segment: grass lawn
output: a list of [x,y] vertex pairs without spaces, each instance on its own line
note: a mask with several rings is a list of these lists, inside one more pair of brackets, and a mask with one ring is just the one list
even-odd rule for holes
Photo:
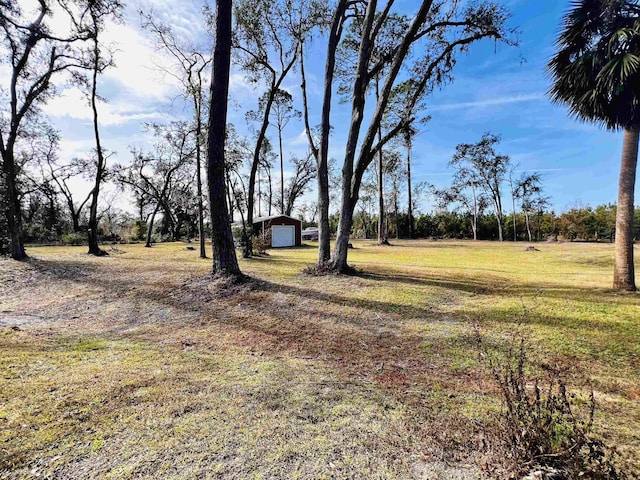
[[640,478],[640,295],[612,292],[613,246],[602,244],[540,244],[537,251],[525,251],[525,243],[394,241],[390,248],[356,240],[349,260],[361,273],[356,276],[307,277],[299,273],[317,257],[315,246],[269,251],[270,255],[241,261],[242,271],[261,281],[246,287],[215,288],[207,276],[212,264],[180,243],[160,244],[149,250],[140,245],[124,245],[107,258],[85,256],[85,247],[40,247],[27,249],[34,260],[24,263],[0,259],[0,478],[385,478],[475,478],[480,475],[482,427],[499,408],[495,385],[479,363],[473,325],[479,322],[486,346],[502,348],[516,329],[528,336],[534,372],[545,365],[565,367],[568,384],[582,399],[593,388],[597,404],[595,431],[620,452],[620,461],[633,478]]

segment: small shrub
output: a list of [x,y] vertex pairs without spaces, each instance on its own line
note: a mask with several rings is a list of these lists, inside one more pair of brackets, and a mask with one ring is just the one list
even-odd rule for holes
[[253,237],[253,249],[254,253],[260,254],[262,255],[266,254],[267,249],[271,248],[271,236],[270,232],[263,234],[265,235],[260,234]]
[[73,232],[71,233],[67,233],[62,236],[62,242],[67,245],[72,245],[77,246],[85,244],[87,239],[86,234],[79,232]]
[[245,242],[243,232],[243,227],[241,226],[233,226],[232,229],[232,235],[234,239],[235,244],[238,246],[244,246]]
[[129,237],[131,241],[140,241],[146,239],[147,225],[145,221],[138,219],[133,223],[130,237]]
[[494,461],[487,469],[490,474],[499,478],[522,478],[528,474],[533,478],[616,480],[628,478],[611,463],[616,452],[594,436],[592,430],[596,405],[593,390],[587,401],[581,401],[576,394],[568,393],[561,370],[546,366],[547,377],[544,383],[528,374],[527,343],[521,333],[515,332],[503,359],[498,359],[490,354],[476,325],[476,338],[484,361],[501,395],[502,409],[487,436]]

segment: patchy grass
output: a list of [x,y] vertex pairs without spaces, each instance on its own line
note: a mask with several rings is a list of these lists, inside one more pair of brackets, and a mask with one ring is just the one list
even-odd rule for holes
[[632,474],[640,475],[640,295],[610,291],[613,251],[611,244],[542,244],[537,252],[524,251],[526,244],[397,241],[390,247],[356,241],[349,260],[361,273],[357,276],[308,277],[299,273],[315,261],[317,250],[311,247],[271,250],[270,255],[241,261],[242,270],[258,280],[223,294],[207,277],[211,265],[178,243],[160,244],[149,250],[140,245],[121,246],[122,254],[99,258],[85,256],[85,247],[31,247],[32,262],[0,261],[0,464],[0,478],[50,477],[65,478],[337,478],[472,478],[480,472],[464,465],[480,461],[481,423],[499,406],[491,383],[479,367],[472,323],[480,321],[486,343],[499,349],[517,327],[529,335],[534,361],[566,367],[569,386],[582,394],[593,386],[598,404],[596,429],[621,452],[622,460]]

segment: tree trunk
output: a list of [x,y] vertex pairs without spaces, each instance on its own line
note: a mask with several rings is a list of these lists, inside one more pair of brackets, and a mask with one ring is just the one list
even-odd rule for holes
[[350,231],[353,224],[353,213],[358,199],[353,200],[349,196],[345,196],[342,201],[340,219],[338,227],[337,236],[332,259],[332,268],[341,273],[346,273],[349,269],[347,262]]
[[76,213],[72,204],[70,206],[70,213],[72,220],[72,226],[74,233],[77,233],[81,231],[79,219],[80,219],[80,212]]
[[476,241],[477,239],[478,211],[477,200],[476,188],[474,183],[471,183],[472,192],[473,198],[473,221],[472,219],[473,240]]
[[202,123],[201,112],[202,98],[201,91],[200,89],[198,97],[194,97],[194,102],[196,105],[196,162],[197,178],[198,216],[198,229],[200,253],[200,258],[205,259],[207,258],[205,244],[204,217],[204,211],[202,191],[201,164],[201,153],[202,147],[201,143],[202,129]]
[[640,125],[636,125],[631,128],[625,129],[619,181],[618,199],[616,215],[615,257],[614,280],[613,285],[616,290],[636,291],[634,267],[634,244],[633,233],[634,211],[634,193],[640,131]]
[[516,213],[515,196],[515,192],[513,186],[513,182],[511,178],[510,179],[510,183],[512,199],[512,208],[513,220],[514,238],[514,242],[517,242],[517,224]]
[[229,80],[232,33],[232,0],[216,0],[215,35],[215,44],[213,56],[208,139],[208,184],[211,215],[212,244],[213,248],[213,273],[226,276],[241,275],[237,259],[227,210],[225,186],[225,141]]
[[262,202],[261,181],[261,178],[260,167],[258,167],[257,176],[258,196],[257,195],[258,201],[258,217],[262,217],[262,212],[261,208]]
[[331,253],[330,248],[329,209],[330,204],[328,170],[328,157],[330,128],[330,116],[333,88],[333,80],[335,72],[336,52],[342,33],[342,25],[348,4],[348,0],[339,0],[335,10],[328,39],[325,69],[324,88],[321,121],[320,146],[317,164],[318,198],[318,217],[319,238],[318,263],[322,264],[329,261]]
[[[225,166],[226,191],[227,203],[229,213],[229,217],[230,223],[234,223],[234,213],[236,206],[234,202],[234,198],[232,198],[233,186],[229,174],[228,168]],[[238,204],[238,208],[240,211],[240,207]]]
[[284,208],[285,210],[284,201],[284,178],[283,155],[282,132],[282,125],[279,124],[278,127],[279,145],[280,167],[280,198],[281,206],[280,213],[284,215]]
[[151,243],[152,233],[156,215],[159,209],[160,205],[158,202],[149,220],[147,230],[145,247],[148,248],[152,247]]
[[[385,220],[384,201],[384,187],[383,162],[384,158],[383,154],[383,150],[381,147],[378,157],[378,233],[378,243],[382,245],[384,244],[388,244],[387,235],[385,231],[385,225],[384,218]],[[379,101],[379,79],[376,77],[376,100]],[[378,131],[378,138],[381,143],[382,140],[382,128],[380,124]]]
[[408,238],[411,239],[413,238],[413,223],[412,200],[412,195],[411,172],[411,157],[412,143],[408,132],[407,143],[407,183],[408,205]]
[[399,217],[398,210],[399,212],[398,203],[398,186],[396,183],[397,180],[394,180],[394,220],[396,232],[396,239],[400,239],[400,232]]
[[273,193],[272,182],[272,178],[271,174],[270,167],[266,167],[268,168],[265,168],[265,173],[267,174],[268,186],[268,200],[267,211],[268,217],[272,215]]
[[530,227],[530,221],[529,214],[528,210],[525,209],[524,211],[526,228],[529,242],[533,241],[532,240],[532,235]]
[[98,246],[98,218],[97,213],[100,187],[104,174],[106,160],[101,145],[99,130],[97,103],[97,78],[99,66],[99,49],[96,37],[94,40],[94,46],[93,48],[94,60],[92,82],[91,101],[91,105],[93,113],[93,122],[94,136],[96,144],[96,173],[94,182],[94,186],[91,192],[91,200],[88,225],[88,239],[89,247],[88,254],[99,256],[108,254]]
[[23,260],[28,258],[24,246],[24,242],[22,232],[22,216],[19,197],[16,182],[15,162],[13,155],[13,145],[9,146],[3,153],[3,174],[5,178],[5,186],[7,198],[7,205],[6,214],[8,233],[11,241],[10,250],[12,258],[16,260]]
[[383,176],[383,159],[382,148],[379,153],[378,166],[378,233],[378,243],[382,245],[388,243],[385,227],[384,195]]

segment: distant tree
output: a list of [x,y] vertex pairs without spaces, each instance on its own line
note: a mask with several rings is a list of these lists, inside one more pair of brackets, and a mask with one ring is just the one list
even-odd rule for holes
[[86,76],[80,71],[74,72],[75,81],[86,87],[92,114],[95,148],[93,162],[95,166],[95,174],[90,195],[89,213],[87,233],[89,248],[88,253],[97,256],[108,254],[98,246],[98,225],[99,221],[98,206],[101,186],[107,173],[107,160],[110,155],[102,145],[98,108],[98,103],[101,99],[98,95],[98,77],[108,68],[114,65],[111,52],[107,46],[102,44],[100,35],[104,28],[105,22],[108,18],[116,19],[120,17],[123,6],[119,0],[89,0],[88,5],[88,18],[87,27],[90,32],[90,46],[86,51],[87,56],[82,67],[89,72]]
[[595,208],[593,213],[596,226],[595,239],[599,240],[604,237],[609,240],[613,240],[615,234],[616,214],[616,205],[612,204],[605,205],[600,205]]
[[208,157],[208,185],[211,216],[211,223],[213,254],[213,274],[226,277],[237,276],[241,274],[236,255],[234,242],[229,219],[226,194],[225,154],[226,127],[231,56],[232,32],[232,0],[217,0],[216,6],[213,61],[210,100],[207,149]]
[[47,178],[58,187],[58,191],[64,199],[72,224],[73,232],[77,233],[82,231],[81,224],[82,213],[84,208],[91,198],[91,191],[79,202],[74,196],[74,190],[71,186],[71,182],[75,178],[86,176],[89,166],[85,160],[81,158],[73,158],[66,163],[60,163],[56,157],[46,156],[42,159],[46,164],[46,169],[45,178]]
[[189,100],[193,111],[193,120],[195,132],[196,150],[196,177],[198,220],[198,230],[200,253],[200,258],[207,258],[205,244],[204,219],[204,205],[202,187],[202,167],[203,145],[205,132],[204,121],[206,112],[205,71],[209,66],[211,59],[208,55],[201,53],[198,47],[180,42],[171,28],[153,19],[151,15],[142,13],[144,25],[156,38],[162,49],[168,53],[173,62],[173,68],[168,72],[172,75],[182,84],[184,96]]
[[487,133],[476,144],[461,144],[456,147],[456,152],[449,165],[453,167],[465,178],[467,183],[482,189],[492,204],[496,218],[499,241],[503,241],[503,225],[504,217],[502,204],[501,187],[510,163],[509,156],[499,155],[495,152],[494,146],[501,140],[499,136]]
[[450,187],[439,189],[431,186],[430,191],[435,200],[436,206],[440,209],[450,209],[469,216],[473,240],[478,240],[478,223],[481,215],[488,205],[488,198],[478,187],[473,177],[467,176],[469,170],[461,169],[455,174],[453,183]]
[[[291,94],[285,90],[278,89],[273,96],[270,119],[270,122],[274,123],[277,130],[278,138],[278,152],[280,168],[280,196],[278,204],[282,208],[284,205],[284,191],[285,187],[284,178],[284,163],[283,140],[283,133],[285,128],[291,119],[300,117],[301,113],[293,108],[293,98]],[[260,119],[263,115],[267,104],[269,100],[270,92],[266,92],[259,100],[258,111],[254,113],[253,118]],[[279,212],[284,214],[284,211]]]
[[519,165],[511,165],[509,169],[509,173],[508,180],[511,194],[512,212],[513,239],[514,242],[517,242],[517,220],[516,201],[518,197],[518,189],[517,180],[514,175],[515,175],[515,170]]
[[515,184],[515,197],[521,202],[521,206],[525,219],[525,224],[527,232],[528,240],[532,242],[532,236],[530,218],[532,213],[542,211],[548,206],[549,199],[543,196],[543,192],[540,173],[535,172],[530,174],[524,173],[517,180]]
[[[242,68],[251,80],[256,83],[265,81],[267,89],[260,110],[262,117],[258,128],[248,184],[247,207],[247,223],[252,226],[254,214],[256,177],[261,164],[261,156],[274,103],[285,79],[295,65],[299,48],[299,41],[295,33],[302,20],[295,16],[294,2],[283,0],[237,0],[234,11],[236,24],[234,31],[234,46]],[[245,243],[244,257],[252,256],[252,240]],[[250,227],[249,236],[253,235]]]
[[[417,3],[415,14],[408,16],[407,27],[378,62],[372,65],[370,59],[380,35],[390,18],[393,2],[387,2],[382,10],[377,9],[378,1],[370,0],[362,13],[362,26],[357,48],[356,69],[349,89],[351,101],[351,120],[348,131],[342,170],[340,218],[335,246],[331,262],[331,269],[342,272],[347,270],[348,242],[363,175],[380,150],[403,130],[411,116],[402,116],[396,124],[387,126],[380,139],[379,131],[382,120],[389,107],[391,92],[398,87],[399,74],[403,70],[416,81],[409,83],[409,111],[437,86],[451,79],[450,75],[455,63],[455,53],[484,38],[505,39],[505,23],[508,15],[504,9],[495,4],[474,3],[464,8],[454,2],[450,9],[437,7],[434,2],[427,0]],[[374,107],[367,110],[367,97],[378,74],[381,80],[378,98]],[[321,132],[321,144],[326,144],[328,131],[323,128]],[[341,25],[350,2],[345,2],[345,14],[338,22],[337,33],[341,31]],[[364,122],[366,112],[371,112],[368,122]]]
[[[276,155],[273,151],[272,145],[268,138],[265,138],[262,147],[257,174],[257,182],[258,190],[257,194],[258,202],[258,216],[262,216],[262,206],[263,200],[266,205],[267,215],[271,217],[272,209],[274,203],[273,198],[273,180],[271,171]],[[266,190],[262,191],[262,184],[266,185]],[[262,176],[263,172],[266,177],[264,181]]]
[[556,42],[558,51],[549,63],[548,68],[553,78],[553,85],[549,93],[554,102],[567,104],[572,115],[581,120],[597,123],[611,130],[624,130],[624,138],[619,183],[616,220],[615,259],[613,286],[617,290],[636,291],[633,240],[634,194],[640,132],[640,5],[638,0],[576,0],[565,16],[561,32]]
[[284,196],[285,202],[284,207],[280,211],[286,215],[291,216],[297,200],[301,198],[307,190],[310,183],[316,176],[316,168],[314,164],[314,159],[312,155],[308,155],[302,158],[292,157],[290,161],[294,168],[292,176],[290,177],[285,189]]
[[583,207],[575,207],[563,213],[558,220],[558,229],[562,235],[572,241],[577,239],[586,240],[591,240],[596,229],[596,224],[593,212],[593,208],[588,205]]
[[53,8],[61,1],[39,0],[35,9],[31,20],[25,19],[25,13],[17,2],[6,2],[0,10],[0,32],[3,49],[7,52],[4,60],[9,64],[8,105],[3,105],[0,117],[0,152],[2,163],[0,183],[7,229],[10,242],[11,256],[18,261],[28,257],[25,251],[19,190],[18,185],[18,170],[15,157],[16,146],[21,140],[29,123],[37,119],[39,107],[49,99],[53,92],[52,79],[56,74],[80,65],[78,58],[78,52],[74,45],[90,38],[94,32],[86,24],[91,3],[79,2],[76,14],[72,14],[72,9],[63,10],[63,14],[68,14],[71,27],[69,34],[64,37],[59,37],[46,25]]
[[59,205],[58,196],[59,192],[56,184],[48,173],[47,163],[57,161],[59,146],[59,134],[49,125],[42,121],[31,123],[29,130],[24,132],[22,139],[16,153],[16,166],[19,173],[18,180],[19,201],[27,210],[23,215],[25,227],[25,237],[31,242],[46,241],[55,241],[62,233],[64,215]]
[[[131,152],[133,157],[130,166],[114,168],[114,175],[120,184],[128,186],[142,199],[145,194],[151,199],[154,206],[147,223],[146,247],[151,247],[153,229],[156,217],[161,210],[164,214],[165,225],[173,225],[174,237],[178,227],[172,198],[180,186],[179,175],[190,179],[189,175],[185,172],[186,166],[194,160],[195,150],[194,133],[186,122],[173,122],[168,125],[152,124],[151,128],[157,140],[151,153],[135,149]],[[183,195],[177,195],[178,200]]]
[[246,208],[246,201],[248,176],[243,175],[244,165],[250,162],[253,154],[249,139],[239,135],[233,124],[228,124],[226,132],[225,153],[225,170],[227,198],[231,220],[233,223],[235,211],[243,215]]
[[414,220],[413,209],[411,169],[413,139],[417,133],[416,128],[409,122],[407,122],[402,132],[403,143],[406,151],[406,163],[407,185],[408,224],[408,237],[409,239],[413,238],[414,232]]

